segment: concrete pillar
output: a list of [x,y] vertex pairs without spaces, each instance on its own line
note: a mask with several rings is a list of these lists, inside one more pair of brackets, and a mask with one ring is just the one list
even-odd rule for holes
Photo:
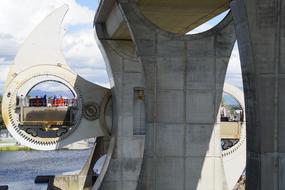
[[285,189],[285,177],[284,173],[285,169],[285,116],[285,26],[285,20],[283,19],[285,15],[285,2],[281,0],[234,0],[231,4],[235,25],[241,61],[246,106],[247,120],[247,155],[246,188],[252,190]]
[[145,129],[144,109],[145,105],[144,93],[145,85],[144,72],[142,66],[135,53],[133,42],[128,40],[100,40],[102,45],[101,49],[106,59],[107,65],[107,69],[111,85],[113,106],[113,113],[112,136],[115,137],[115,148],[106,174],[101,185],[101,189],[122,190],[136,189],[141,169],[144,151]]
[[[166,190],[181,189],[194,190],[198,189],[221,190],[226,188],[221,156],[219,125],[215,124],[223,89],[224,80],[229,58],[234,44],[235,36],[231,13],[219,24],[209,31],[199,34],[189,36],[170,33],[161,29],[154,25],[143,16],[134,1],[121,0],[116,6],[128,25],[128,29],[133,40],[109,39],[103,24],[98,23],[96,26],[97,34],[108,62],[108,73],[112,80],[112,88],[114,107],[113,113],[115,117],[113,125],[113,135],[117,135],[117,144],[106,176],[102,185],[103,189],[149,189]],[[145,115],[142,115],[144,122],[134,121],[138,114],[137,110],[145,110]],[[138,123],[143,126],[145,133],[135,134]],[[143,90],[144,98],[138,99],[136,90]],[[134,108],[138,105],[145,105],[143,109]],[[143,104],[138,102],[143,100]]]

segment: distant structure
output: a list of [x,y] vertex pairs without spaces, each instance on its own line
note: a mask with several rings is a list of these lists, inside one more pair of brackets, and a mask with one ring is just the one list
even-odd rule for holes
[[[2,112],[5,123],[10,133],[22,144],[41,150],[53,150],[82,139],[97,137],[96,144],[80,174],[54,177],[39,176],[35,182],[49,181],[49,188],[76,189],[133,190],[137,189],[190,190],[225,190],[232,189],[243,172],[246,163],[246,188],[259,190],[284,189],[283,137],[285,132],[282,128],[285,121],[283,119],[285,91],[282,87],[284,70],[284,25],[282,18],[283,4],[281,0],[272,1],[242,0],[199,1],[125,0],[101,0],[94,22],[97,40],[106,61],[112,90],[88,82],[74,73],[68,66],[60,50],[60,40],[61,23],[68,8],[65,4],[53,12],[32,32],[19,51],[11,68],[6,83],[3,98]],[[54,81],[65,85],[74,95],[75,104],[66,104],[61,100],[60,106],[37,105],[17,106],[17,95],[27,96],[29,91],[36,85],[45,81]],[[245,95],[238,89],[224,83],[226,69],[236,39],[239,44]],[[220,120],[220,104],[223,91],[233,96],[241,105],[243,116],[238,122],[226,123]],[[184,34],[224,11],[231,10],[221,22],[208,31],[192,35]],[[94,173],[93,166],[104,154],[106,158],[99,175]],[[221,148],[221,138],[223,144],[227,143],[232,145]],[[32,100],[37,103],[40,99]]]

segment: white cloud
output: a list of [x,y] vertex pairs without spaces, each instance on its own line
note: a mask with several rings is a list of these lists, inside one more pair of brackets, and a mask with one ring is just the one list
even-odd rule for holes
[[[64,28],[68,29],[63,39],[62,48],[67,61],[73,70],[85,78],[91,81],[106,85],[108,82],[108,78],[105,69],[105,65],[100,52],[96,44],[92,27],[93,25],[93,20],[95,12],[87,7],[80,5],[74,0],[52,0],[54,1],[46,0],[1,0],[0,13],[0,71],[2,75],[0,77],[0,86],[3,86],[3,82],[5,81],[8,70],[7,64],[11,64],[20,46],[24,41],[32,30],[49,14],[54,10],[64,4],[69,4],[69,10],[64,20]],[[0,94],[2,91],[0,88]]]
[[242,80],[241,68],[238,47],[237,43],[235,43],[229,63],[226,76],[226,82],[227,82],[236,86],[240,88],[242,88],[243,85]]
[[73,70],[80,75],[90,81],[102,84],[108,83],[108,79],[107,75],[106,68],[103,58],[94,38],[94,34],[92,29],[84,29],[75,33],[71,33],[67,34],[64,38],[63,48],[64,50],[64,54],[68,63]]
[[27,37],[30,32],[49,14],[54,10],[64,4],[69,4],[69,10],[65,18],[64,23],[65,27],[71,26],[82,25],[88,25],[92,29],[92,21],[95,13],[91,10],[86,7],[78,5],[75,0],[13,0],[1,0],[0,13],[0,58],[3,57],[11,62],[14,58],[19,47]]
[[32,89],[32,91],[35,90],[45,90],[51,92],[61,92],[70,91],[68,87],[60,83],[56,82],[48,81],[50,82],[44,82],[37,85]]
[[1,34],[9,34],[14,36],[17,40],[21,40],[25,39],[32,29],[42,20],[49,14],[54,10],[64,4],[69,4],[69,11],[66,16],[64,23],[66,25],[87,24],[92,26],[92,21],[95,13],[91,10],[86,7],[78,5],[74,0],[52,0],[54,1],[46,0],[1,0],[0,13],[0,20]]
[[1,70],[0,77],[0,83],[3,83],[6,79],[8,73],[9,67],[9,63],[11,63],[4,58],[1,58],[0,56],[0,72]]
[[[64,4],[68,4],[70,8],[65,18],[64,22],[65,28],[69,29],[64,36],[62,45],[64,54],[68,63],[72,69],[83,77],[93,82],[95,82],[105,86],[109,86],[108,79],[103,59],[95,41],[92,26],[92,24],[95,12],[85,7],[80,5],[74,0],[1,0],[0,13],[0,66],[1,75],[0,78],[0,86],[3,86],[3,81],[5,80],[8,69],[7,64],[12,62],[16,53],[20,46],[31,31],[49,14],[55,9]],[[239,58],[237,47],[235,46],[229,65],[226,80],[228,82],[238,86],[242,86]],[[190,34],[202,32],[211,28],[215,25],[211,22],[207,22],[194,30]]]
[[66,58],[72,61],[79,61],[79,63],[75,65],[78,67],[95,67],[99,69],[105,69],[105,64],[99,49],[95,41],[94,36],[94,31],[91,29],[86,29],[73,33],[69,33],[65,35],[63,45],[64,53]]

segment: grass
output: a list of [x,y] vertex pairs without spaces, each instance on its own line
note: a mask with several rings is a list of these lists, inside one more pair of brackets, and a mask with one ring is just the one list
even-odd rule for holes
[[27,151],[32,150],[32,149],[28,147],[20,146],[12,145],[14,146],[10,146],[0,147],[0,152],[9,151]]

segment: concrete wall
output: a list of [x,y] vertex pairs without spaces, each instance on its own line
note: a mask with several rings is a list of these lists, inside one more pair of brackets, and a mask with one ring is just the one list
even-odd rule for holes
[[285,110],[285,92],[284,88],[285,82],[284,77],[285,71],[284,66],[285,56],[285,22],[284,17],[285,3],[281,0],[253,0],[249,1],[241,0],[234,0],[231,4],[234,17],[235,25],[241,60],[247,116],[247,171],[246,188],[252,190],[256,189],[261,190],[273,189],[285,189],[285,177],[284,173],[285,165],[285,158],[284,154],[285,150],[284,141],[285,132],[284,128],[285,122],[284,118]]
[[105,56],[108,64],[107,68],[112,87],[113,115],[112,136],[115,137],[115,148],[105,177],[101,186],[101,189],[110,189],[114,190],[131,189],[136,189],[138,179],[140,174],[143,157],[145,133],[144,114],[144,109],[145,103],[137,95],[138,91],[144,89],[144,72],[141,64],[135,55],[134,47],[132,41],[101,41],[104,49]]
[[[151,23],[142,15],[135,3],[122,1],[117,6],[128,25],[133,40],[112,40],[105,31],[103,23],[96,23],[96,30],[109,66],[108,72],[112,81],[112,91],[115,104],[113,112],[115,116],[112,135],[117,137],[115,153],[111,160],[108,172],[104,179],[102,189],[161,189],[165,190],[180,189],[214,189],[218,190],[227,189],[224,176],[221,155],[219,127],[216,123],[216,119],[218,112],[223,89],[224,80],[228,62],[235,39],[234,28],[231,15],[227,16],[225,20],[217,26],[205,33],[189,36],[179,35],[164,31]],[[137,87],[143,88],[145,96],[144,100],[145,110],[145,134],[137,135],[133,134],[134,125],[141,122],[134,122],[134,118],[138,118],[134,107],[136,103],[134,89]]]

